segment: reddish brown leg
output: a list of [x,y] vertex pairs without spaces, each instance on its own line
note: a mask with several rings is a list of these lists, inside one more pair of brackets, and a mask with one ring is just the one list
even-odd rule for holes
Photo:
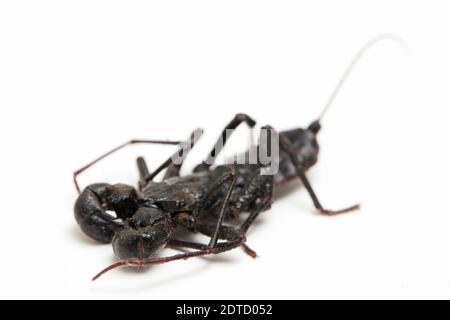
[[[199,243],[176,240],[171,240],[170,245],[186,246],[184,247],[199,249],[198,251],[184,253],[166,257],[159,258],[137,259],[129,259],[123,260],[111,265],[103,270],[91,279],[94,281],[107,272],[120,267],[129,266],[140,267],[155,264],[164,264],[172,261],[189,259],[195,257],[222,253],[233,249],[241,245],[245,241],[245,237],[236,232],[236,236],[233,240],[217,243],[215,247],[206,246]],[[231,231],[228,230],[221,230],[225,235]]]
[[[287,137],[280,133],[279,134],[280,149],[287,153],[295,167],[298,176],[304,185],[306,189],[312,200],[315,207],[320,213],[330,215],[344,213],[356,210],[360,208],[359,204],[355,205],[339,210],[332,210],[324,209],[314,191],[309,181],[306,176],[305,171],[303,167],[297,158],[296,153],[291,143]],[[263,129],[275,130],[270,126],[266,126]]]
[[86,165],[75,171],[73,175],[73,179],[76,189],[79,193],[81,192],[77,179],[78,175],[98,162],[103,159],[112,154],[129,145],[136,144],[156,144],[173,145],[177,145],[181,143],[180,141],[172,141],[152,140],[131,140],[127,142],[123,144],[122,144],[97,158]]

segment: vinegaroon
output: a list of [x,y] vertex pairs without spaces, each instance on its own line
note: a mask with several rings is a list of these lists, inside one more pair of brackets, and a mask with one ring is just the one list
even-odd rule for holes
[[[314,121],[305,129],[299,128],[278,133],[279,145],[279,171],[274,175],[260,175],[263,164],[233,164],[213,166],[214,160],[226,144],[229,130],[237,128],[242,122],[253,128],[256,122],[246,114],[237,114],[223,131],[218,141],[206,160],[196,166],[192,173],[186,176],[180,176],[181,163],[173,163],[173,156],[169,158],[155,170],[150,173],[144,159],[139,156],[137,163],[140,179],[138,189],[128,185],[99,183],[89,185],[81,193],[77,180],[78,175],[99,161],[126,146],[137,143],[178,145],[181,141],[132,140],[110,151],[78,170],[74,174],[74,182],[79,194],[74,210],[76,220],[85,234],[98,241],[112,244],[115,253],[121,260],[103,270],[92,279],[95,280],[106,272],[121,266],[141,266],[166,263],[172,261],[228,251],[240,246],[248,255],[255,257],[256,253],[246,245],[246,232],[260,213],[270,208],[274,189],[297,177],[304,185],[315,207],[320,213],[330,215],[351,211],[359,208],[359,204],[340,210],[328,210],[323,207],[306,176],[306,171],[317,162],[319,149],[317,135],[321,128],[320,122],[357,61],[370,46],[384,38],[394,38],[390,35],[384,35],[373,39],[359,51],[350,64],[327,103],[318,120]],[[194,233],[200,233],[210,237],[208,245],[174,238],[174,232],[179,227]],[[192,249],[196,250],[165,257],[154,257],[158,251],[166,246]],[[177,150],[176,154],[184,159],[201,134],[201,130],[196,129],[187,142],[190,148]],[[250,214],[238,228],[223,223],[237,217],[245,211]],[[161,182],[154,182],[153,178],[166,168],[166,172]],[[273,128],[267,126],[262,128],[274,132]],[[115,211],[115,217],[106,211]]]

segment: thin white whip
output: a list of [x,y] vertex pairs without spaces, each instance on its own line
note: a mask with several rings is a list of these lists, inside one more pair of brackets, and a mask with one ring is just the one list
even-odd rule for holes
[[381,41],[386,40],[391,40],[395,42],[405,49],[407,49],[405,42],[401,38],[396,35],[392,34],[381,34],[372,39],[365,44],[356,54],[353,58],[340,79],[335,88],[328,99],[328,100],[319,117],[319,120],[322,120],[324,116],[334,102],[342,87],[347,80],[353,69],[358,62],[367,51],[374,45]]

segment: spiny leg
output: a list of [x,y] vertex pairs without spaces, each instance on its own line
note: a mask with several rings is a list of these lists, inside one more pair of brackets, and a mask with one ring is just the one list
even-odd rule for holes
[[174,141],[152,140],[137,140],[133,139],[128,141],[109,151],[92,161],[86,165],[75,171],[73,175],[73,179],[77,192],[80,193],[81,191],[77,180],[77,176],[87,169],[89,168],[101,160],[112,154],[129,145],[134,144],[155,144],[172,145],[176,145],[180,144],[180,141]]
[[244,121],[251,129],[255,126],[256,122],[252,118],[245,114],[237,114],[223,130],[221,134],[214,147],[209,154],[206,160],[204,161],[193,170],[198,171],[206,170],[213,165],[217,155],[221,152],[225,145],[229,137],[228,132],[235,129]]
[[[300,178],[312,200],[315,207],[320,213],[324,214],[331,215],[353,211],[359,209],[360,205],[359,204],[355,205],[339,210],[332,210],[324,209],[319,200],[306,176],[305,171],[303,167],[297,158],[295,150],[292,145],[289,139],[281,133],[278,133],[279,137],[280,149],[287,153],[291,161],[295,167],[297,175]],[[271,130],[276,131],[271,127],[266,125],[263,129]]]

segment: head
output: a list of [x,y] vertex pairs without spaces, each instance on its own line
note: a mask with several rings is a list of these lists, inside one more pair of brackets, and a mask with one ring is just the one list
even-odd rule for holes
[[112,243],[115,254],[121,259],[144,259],[154,255],[160,250],[165,247],[173,232],[173,228],[168,214],[157,208],[144,207],[140,207],[132,217],[127,222],[127,226],[115,235]]

